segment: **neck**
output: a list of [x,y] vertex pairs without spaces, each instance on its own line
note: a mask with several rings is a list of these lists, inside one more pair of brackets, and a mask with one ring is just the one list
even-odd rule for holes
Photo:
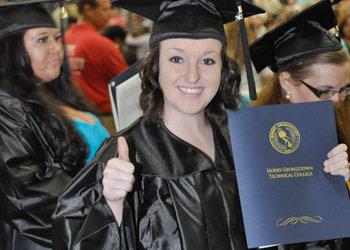
[[165,113],[163,117],[164,122],[168,129],[174,133],[174,134],[181,133],[181,134],[187,132],[193,133],[195,130],[198,134],[198,132],[203,131],[203,129],[207,127],[209,123],[204,113],[203,111],[203,113],[194,115],[176,116],[167,116]]
[[78,19],[77,23],[80,24],[88,24],[92,26],[97,29],[97,28],[92,21],[88,18],[82,15],[78,18]]
[[195,115],[175,116],[168,117],[164,114],[163,118],[165,126],[174,134],[185,141],[191,144],[198,146],[199,141],[206,140],[210,141],[211,137],[211,125],[207,118],[204,113]]
[[192,115],[176,117],[169,117],[163,116],[165,126],[174,134],[178,137],[190,144],[199,149],[207,155],[215,162],[215,148],[213,138],[213,134],[210,122],[208,120],[203,111],[203,113],[196,115]]

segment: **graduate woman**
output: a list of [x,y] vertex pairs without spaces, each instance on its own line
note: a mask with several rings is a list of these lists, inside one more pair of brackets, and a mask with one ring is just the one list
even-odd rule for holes
[[51,231],[51,217],[56,207],[57,198],[76,173],[83,167],[86,160],[88,147],[79,132],[73,125],[72,120],[78,115],[81,122],[88,108],[75,94],[69,82],[65,81],[62,73],[63,51],[60,32],[56,27],[49,14],[39,2],[54,2],[49,0],[43,1],[33,1],[0,1],[0,8],[0,250],[38,250],[52,248]]
[[[235,1],[182,0],[176,1],[139,1],[115,1],[121,6],[155,21],[150,41],[151,51],[145,59],[141,69],[142,87],[140,103],[145,115],[131,126],[106,142],[98,153],[90,170],[78,175],[60,199],[55,218],[55,249],[194,249],[207,250],[246,249],[240,206],[224,108],[236,109],[240,76],[238,72],[233,70],[225,53],[226,41],[222,23],[232,20],[235,15]],[[261,11],[245,3],[244,10],[245,16]]]
[[332,101],[337,117],[338,138],[341,143],[328,153],[333,158],[324,162],[325,171],[334,175],[342,175],[348,181],[350,176],[347,150],[350,145],[350,122],[349,118],[350,106],[350,63],[348,55],[341,45],[339,38],[333,33],[328,30],[336,26],[337,22],[329,0],[322,0],[269,32],[250,46],[252,60],[258,72],[269,66],[275,73],[275,80],[264,87],[253,105],[259,105],[310,102],[328,100]]
[[[264,87],[258,96],[257,101],[253,105],[262,105],[291,103],[310,102],[327,100],[332,101],[336,116],[339,144],[328,153],[328,158],[324,158],[324,171],[329,174],[344,176],[345,180],[349,180],[349,168],[348,155],[350,143],[350,121],[349,116],[350,106],[350,65],[348,53],[343,49],[338,38],[328,30],[336,26],[337,22],[329,0],[324,0],[315,4],[279,26],[267,33],[260,39],[253,43],[250,48],[253,63],[254,63],[258,72],[266,67],[270,67],[275,73],[275,80]],[[283,246],[285,250],[313,249],[322,250],[349,250],[348,239],[331,240],[296,244]]]

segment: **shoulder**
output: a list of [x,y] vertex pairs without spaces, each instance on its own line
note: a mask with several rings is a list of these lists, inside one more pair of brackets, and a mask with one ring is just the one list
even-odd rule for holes
[[22,102],[21,100],[13,96],[7,92],[2,90],[0,90],[0,105],[3,106],[20,109],[23,107]]
[[0,118],[1,116],[0,123],[2,124],[6,122],[9,123],[18,123],[18,125],[22,125],[23,123],[27,121],[28,113],[28,112],[25,107],[26,106],[23,101],[11,95],[4,91],[0,90]]
[[142,118],[140,118],[127,128],[117,133],[117,135],[113,136],[110,137],[105,140],[100,147],[95,157],[96,161],[101,161],[105,163],[110,159],[118,156],[118,141],[117,143],[118,137],[124,136],[129,146],[129,150],[134,151],[135,140],[137,140],[141,139],[139,136],[141,133],[143,125]]

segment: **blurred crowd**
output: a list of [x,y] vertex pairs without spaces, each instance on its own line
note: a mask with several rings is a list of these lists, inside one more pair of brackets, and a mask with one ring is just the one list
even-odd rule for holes
[[[267,13],[246,18],[246,24],[248,32],[248,39],[250,43],[264,35],[267,31],[271,30],[278,25],[301,11],[311,5],[319,1],[320,0],[251,0],[254,4],[264,9]],[[243,97],[248,98],[248,88],[244,72],[244,64],[242,51],[240,43],[239,32],[239,28],[237,23],[231,22],[233,23],[226,24],[226,31],[229,42],[228,45],[228,54],[238,62],[241,67],[242,73],[241,93]],[[350,0],[343,0],[341,1],[335,1],[333,7],[337,16],[338,24],[338,28],[333,30],[333,32],[339,33],[344,49],[349,52],[350,44]],[[258,74],[255,74],[255,78],[258,91],[260,90],[263,85],[273,80],[273,72],[267,68]]]
[[[149,50],[148,43],[153,22],[137,14],[112,6],[109,12],[109,18],[106,22],[103,28],[99,30],[100,34],[110,39],[121,52],[127,64],[130,65],[143,58]],[[298,13],[307,7],[319,1],[320,0],[251,0],[252,3],[264,9],[266,13],[246,18],[246,24],[248,32],[248,40],[251,42],[262,36],[268,31],[272,29],[290,17]],[[240,41],[238,23],[232,22],[225,25],[225,30],[228,41],[227,49],[228,55],[236,60],[240,66],[242,72],[241,93],[244,100],[248,101],[248,90],[247,81],[245,76],[244,61]],[[337,15],[338,23],[338,29],[333,32],[339,32],[345,50],[349,51],[350,47],[350,0],[345,0],[339,1],[335,0],[334,9]],[[63,26],[64,30],[68,30],[69,26],[78,21],[80,14],[76,2],[64,3],[64,12],[65,19],[61,21],[62,12],[62,8],[56,8],[51,14],[59,27]],[[273,77],[273,72],[267,69],[258,74],[254,72],[258,92],[264,84],[270,82]]]

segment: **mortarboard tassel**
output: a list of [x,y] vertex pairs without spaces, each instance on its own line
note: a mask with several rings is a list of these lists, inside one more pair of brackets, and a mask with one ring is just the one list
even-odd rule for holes
[[246,71],[247,79],[249,90],[250,101],[251,100],[256,100],[257,98],[255,82],[250,58],[249,46],[248,41],[246,28],[244,19],[242,6],[241,1],[242,0],[236,0],[237,4],[238,11],[236,16],[235,18],[239,23],[241,41],[244,55],[244,59]]

